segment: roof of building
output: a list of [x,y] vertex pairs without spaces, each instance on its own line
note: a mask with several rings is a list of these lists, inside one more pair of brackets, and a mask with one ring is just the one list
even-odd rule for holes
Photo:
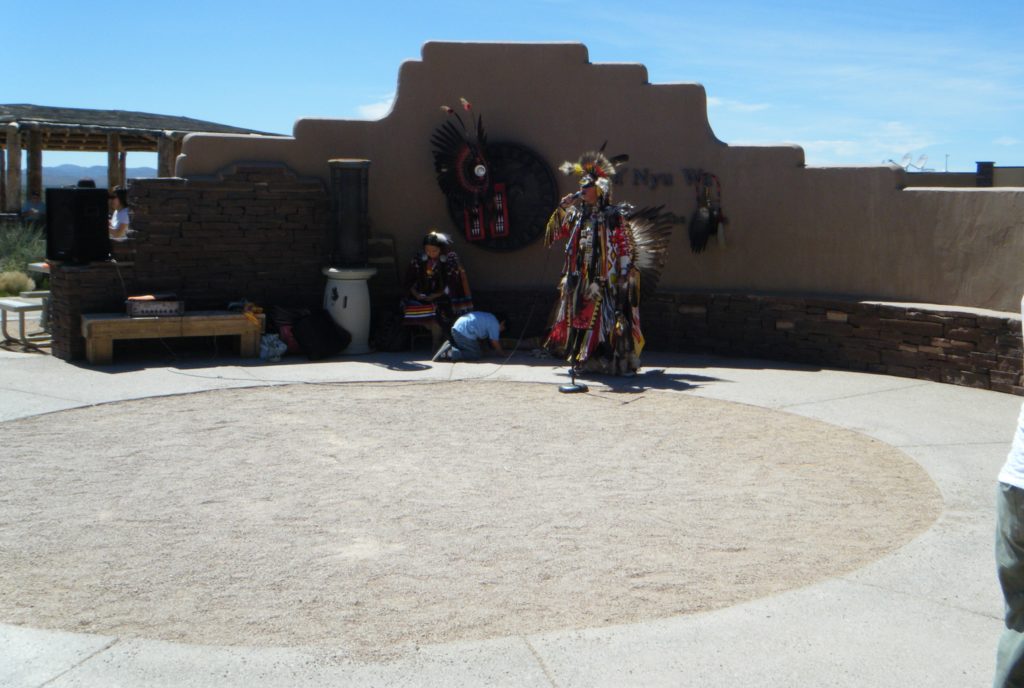
[[[197,132],[266,135],[275,136],[274,134],[184,117],[129,111],[55,107],[26,104],[0,105],[0,143],[6,145],[7,131],[6,125],[17,122],[23,131],[41,131],[43,150],[107,151],[108,147],[107,134],[120,134],[122,150],[155,150],[157,136],[168,131],[180,134]],[[23,138],[21,144],[26,145],[28,141]]]

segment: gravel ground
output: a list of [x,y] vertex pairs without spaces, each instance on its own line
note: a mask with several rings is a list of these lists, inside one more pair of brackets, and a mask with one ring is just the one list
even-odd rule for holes
[[46,628],[207,644],[330,647],[356,657],[380,659],[421,644],[625,623],[710,610],[805,585],[855,569],[900,547],[935,521],[942,504],[937,490],[919,466],[896,449],[856,433],[785,413],[669,392],[558,394],[551,385],[481,381],[472,382],[305,385],[222,391],[115,403],[0,424],[3,476],[0,492],[0,621]]

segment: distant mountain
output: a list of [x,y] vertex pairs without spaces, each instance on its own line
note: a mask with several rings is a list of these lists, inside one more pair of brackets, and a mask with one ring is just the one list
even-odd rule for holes
[[[53,187],[74,186],[80,179],[92,179],[98,187],[105,187],[107,180],[107,166],[91,166],[87,167],[71,164],[64,164],[56,166],[43,166],[43,188]],[[157,169],[148,167],[126,168],[126,174],[129,179],[157,177]],[[27,183],[27,171],[23,170],[23,183]]]

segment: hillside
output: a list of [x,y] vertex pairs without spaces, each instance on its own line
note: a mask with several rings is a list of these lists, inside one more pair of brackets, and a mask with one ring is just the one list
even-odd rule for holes
[[[70,164],[64,164],[56,166],[43,166],[43,188],[73,186],[81,179],[93,179],[99,187],[106,186],[107,174],[107,166],[82,166]],[[148,167],[137,167],[133,168],[127,168],[126,172],[128,179],[153,177],[157,176],[157,169]],[[25,184],[27,179],[27,171],[23,170],[22,179]]]

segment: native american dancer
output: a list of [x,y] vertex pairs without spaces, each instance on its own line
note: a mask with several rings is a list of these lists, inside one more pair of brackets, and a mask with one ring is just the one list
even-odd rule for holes
[[456,319],[461,315],[473,311],[473,303],[467,275],[452,247],[452,240],[443,233],[432,231],[423,238],[423,249],[414,255],[407,269],[403,304],[404,324],[414,326],[423,326],[430,330],[435,343],[439,345]]
[[640,326],[640,293],[641,271],[655,281],[664,262],[671,227],[659,213],[660,208],[637,211],[629,204],[612,204],[611,187],[614,165],[629,159],[622,155],[610,160],[600,152],[589,152],[577,162],[562,164],[562,172],[580,176],[580,191],[564,197],[548,222],[545,240],[546,247],[558,240],[566,239],[565,254],[559,299],[546,345],[548,349],[564,355],[575,370],[631,375],[638,369],[645,341]]

